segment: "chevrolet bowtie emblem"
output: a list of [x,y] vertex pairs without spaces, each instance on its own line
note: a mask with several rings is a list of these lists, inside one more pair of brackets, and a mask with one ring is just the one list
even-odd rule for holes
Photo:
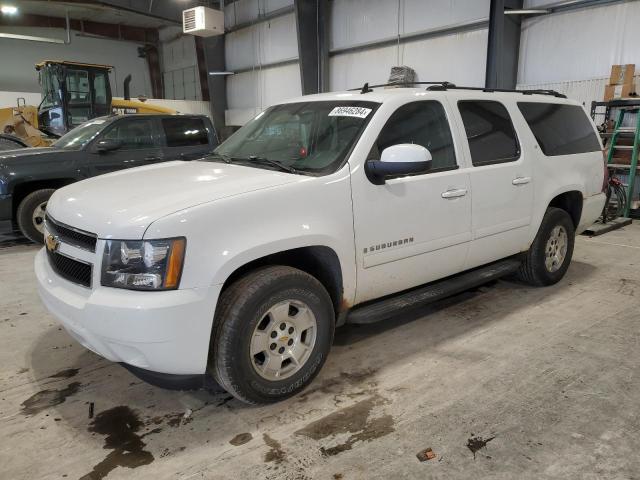
[[60,242],[56,236],[48,234],[45,240],[46,247],[49,252],[54,252],[59,248]]

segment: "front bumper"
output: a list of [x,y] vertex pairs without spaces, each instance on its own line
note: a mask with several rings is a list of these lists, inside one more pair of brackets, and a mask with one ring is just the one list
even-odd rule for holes
[[0,221],[8,220],[12,220],[12,195],[8,194],[4,195],[0,194]]
[[211,331],[215,307],[221,286],[198,289],[190,289],[155,292],[142,292],[95,286],[91,289],[76,285],[62,278],[52,271],[44,248],[35,257],[35,269],[40,297],[46,307],[75,339],[85,347],[110,361],[124,363],[142,369],[160,373],[184,375],[205,373],[206,369]]

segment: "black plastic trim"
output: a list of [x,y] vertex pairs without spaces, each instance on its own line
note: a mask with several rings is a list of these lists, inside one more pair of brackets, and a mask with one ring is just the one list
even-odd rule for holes
[[158,387],[170,390],[197,390],[205,387],[207,375],[203,374],[169,374],[143,369],[123,362],[119,364],[135,376],[147,383]]

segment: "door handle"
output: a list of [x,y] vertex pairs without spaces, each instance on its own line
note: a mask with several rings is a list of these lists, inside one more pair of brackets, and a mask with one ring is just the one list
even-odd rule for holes
[[516,178],[512,180],[512,184],[515,185],[522,185],[527,184],[531,181],[531,177],[516,177]]
[[467,193],[467,189],[453,189],[445,191],[441,194],[442,198],[448,199],[453,198],[465,196]]

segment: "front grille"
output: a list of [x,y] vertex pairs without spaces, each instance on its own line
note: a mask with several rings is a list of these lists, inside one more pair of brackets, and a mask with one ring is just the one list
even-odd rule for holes
[[73,245],[91,252],[95,252],[97,239],[97,235],[89,232],[87,232],[73,228],[55,221],[48,215],[46,215],[45,220],[47,230],[52,234],[58,237],[61,242]]
[[69,257],[60,253],[47,250],[49,262],[53,270],[59,275],[69,281],[89,288],[91,287],[92,273],[92,265]]

